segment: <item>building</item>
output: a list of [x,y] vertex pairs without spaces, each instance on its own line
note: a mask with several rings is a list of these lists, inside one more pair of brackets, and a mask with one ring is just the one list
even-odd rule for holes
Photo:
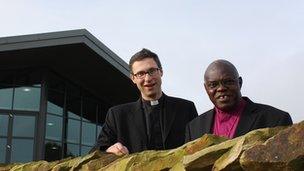
[[45,160],[50,161],[72,156],[78,156],[86,154],[94,144],[104,121],[107,109],[112,106],[138,99],[139,92],[129,78],[129,72],[128,65],[108,48],[86,30],[77,30],[0,38],[0,163],[26,162],[34,160]]

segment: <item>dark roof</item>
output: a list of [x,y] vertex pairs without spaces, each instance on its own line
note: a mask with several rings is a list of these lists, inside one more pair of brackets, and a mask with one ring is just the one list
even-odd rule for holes
[[81,86],[98,97],[104,99],[108,99],[113,105],[123,103],[134,100],[138,98],[138,91],[129,78],[129,72],[128,65],[119,57],[85,29],[76,30],[27,35],[0,38],[0,65],[1,69],[27,68],[30,67],[47,67],[59,74],[63,77]]

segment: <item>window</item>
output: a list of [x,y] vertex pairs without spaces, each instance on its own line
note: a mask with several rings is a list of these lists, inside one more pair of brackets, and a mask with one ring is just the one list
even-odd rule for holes
[[17,87],[19,88],[15,88],[14,107],[14,109],[20,110],[39,111],[40,97],[40,88],[28,87]]
[[81,98],[77,96],[68,96],[67,101],[68,118],[71,118],[80,120],[81,118]]
[[11,162],[28,162],[33,160],[33,146],[34,142],[33,139],[28,139],[14,138],[12,139],[11,158]]
[[7,136],[8,126],[8,122],[9,124],[8,119],[8,115],[0,115],[0,136]]
[[4,86],[0,86],[0,108],[3,109],[12,109],[12,104],[13,92],[13,88],[11,88]]
[[33,148],[34,143],[35,127],[35,116],[28,116],[14,115],[13,122],[12,138],[11,151],[11,161],[9,162],[28,162],[33,160],[33,156],[34,146]]
[[85,145],[81,146],[81,155],[87,155],[89,151],[90,151],[92,147],[90,146],[83,146]]
[[68,143],[67,146],[67,156],[69,156],[74,157],[79,156],[79,152],[80,146],[76,144],[74,144]]
[[35,117],[31,116],[20,116],[16,115],[14,116],[13,127],[13,136],[16,137],[34,137],[35,125]]
[[96,124],[94,123],[83,122],[82,125],[82,144],[85,145],[92,146],[95,144],[96,138],[95,140],[96,134]]
[[76,143],[80,143],[80,122],[79,120],[69,119],[68,120],[68,127],[67,131],[68,129],[67,136],[67,142]]
[[49,114],[47,115],[46,128],[46,139],[50,140],[54,140],[61,141],[62,139],[62,117],[54,115]]
[[47,109],[47,113],[55,114],[61,116],[63,116],[64,97],[64,93],[59,92],[50,90],[49,89],[48,94]]
[[5,138],[0,138],[0,163],[5,163],[6,149],[6,143],[7,139]]
[[51,161],[58,160],[62,158],[62,149],[61,142],[51,141],[45,141],[45,160],[47,161]]

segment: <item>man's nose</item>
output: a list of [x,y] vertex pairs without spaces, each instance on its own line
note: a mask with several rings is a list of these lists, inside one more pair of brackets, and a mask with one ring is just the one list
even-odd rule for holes
[[227,87],[221,82],[220,81],[217,89],[217,91],[220,91],[227,90]]

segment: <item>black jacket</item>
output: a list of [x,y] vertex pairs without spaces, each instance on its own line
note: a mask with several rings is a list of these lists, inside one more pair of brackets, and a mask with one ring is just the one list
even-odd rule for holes
[[[143,112],[141,98],[138,101],[117,106],[110,108],[107,114],[106,119],[98,138],[97,142],[91,151],[98,149],[104,151],[109,147],[117,142],[121,143],[128,148],[129,152],[132,153],[147,150],[148,139],[147,134],[145,121],[145,117]],[[165,149],[170,149],[175,148],[184,144],[185,136],[185,128],[187,123],[193,119],[198,115],[195,107],[193,102],[178,98],[176,98],[164,95],[164,99],[163,110],[161,118],[162,135],[163,143]]]
[[[292,121],[290,115],[286,112],[280,110],[271,106],[252,102],[248,97],[242,97],[247,103],[239,121],[234,137],[237,137],[245,134],[255,129],[270,127],[283,126],[291,125]],[[186,137],[185,142],[191,141],[196,139],[207,133],[212,134],[212,130],[214,121],[214,115],[215,111],[216,110],[212,109],[202,114],[189,123],[186,128]]]

